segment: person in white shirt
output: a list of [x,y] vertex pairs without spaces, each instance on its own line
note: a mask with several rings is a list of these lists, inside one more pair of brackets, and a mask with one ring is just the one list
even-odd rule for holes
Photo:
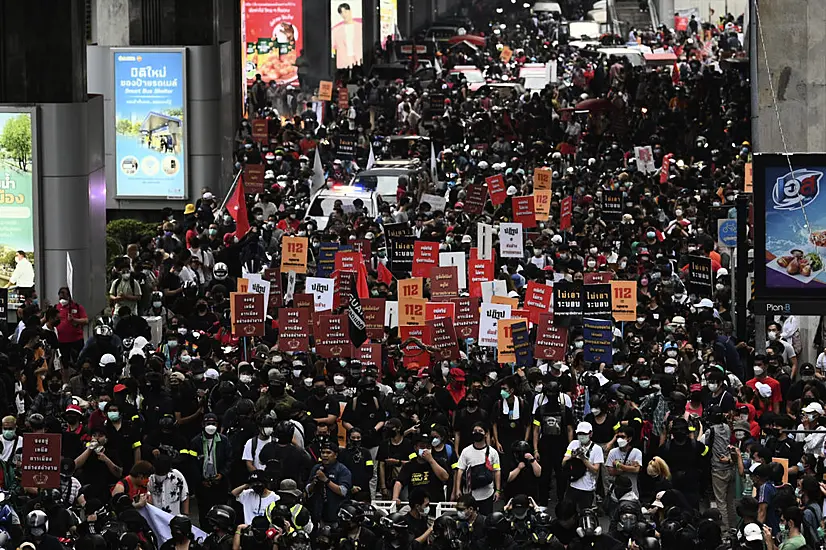
[[16,420],[14,416],[9,415],[2,418],[2,439],[0,439],[2,443],[2,451],[0,451],[0,460],[7,461],[16,453],[22,453],[23,443],[22,437],[17,435],[16,428]]
[[776,322],[772,322],[767,325],[767,337],[766,346],[768,347],[770,343],[776,341],[783,345],[784,349],[781,356],[785,365],[791,365],[791,375],[793,381],[797,376],[798,362],[797,355],[793,347],[790,342],[782,338],[781,333],[781,325]]
[[[479,514],[488,515],[493,512],[493,503],[501,497],[501,470],[498,452],[488,444],[486,426],[481,422],[476,422],[472,427],[472,436],[473,444],[465,448],[459,457],[457,474],[454,478],[454,486],[451,500],[456,501],[460,495],[470,492],[477,502]],[[484,483],[485,479],[490,479],[490,483]]]
[[171,467],[171,460],[168,455],[162,454],[155,459],[155,473],[150,476],[147,489],[152,496],[153,505],[173,515],[189,515],[189,490],[186,480],[180,471]]
[[16,286],[23,296],[29,297],[33,289],[35,282],[35,275],[32,263],[28,259],[24,251],[18,250],[15,257],[16,266],[9,280],[9,286]]
[[265,516],[267,510],[270,505],[280,500],[280,496],[267,488],[268,478],[267,474],[262,470],[255,470],[250,475],[247,484],[242,485],[232,490],[232,495],[242,506],[244,513],[244,521],[248,526],[255,517]]
[[638,483],[638,475],[642,461],[642,454],[640,450],[632,446],[631,441],[634,434],[631,428],[624,427],[619,432],[616,441],[616,446],[609,451],[606,461],[606,465],[607,473],[613,478],[622,475],[631,480],[632,491],[639,497]]
[[247,467],[248,471],[263,470],[264,466],[260,461],[260,455],[261,451],[266,444],[272,441],[273,425],[274,423],[272,417],[264,417],[260,423],[258,435],[250,439],[245,443],[242,455],[242,460],[244,460]]
[[575,479],[571,480],[566,497],[575,503],[578,511],[580,512],[593,506],[595,491],[600,468],[604,461],[603,448],[591,441],[593,430],[590,422],[580,422],[577,426],[576,431],[577,439],[569,444],[562,462],[564,466],[572,460],[581,460],[584,466],[585,474]]

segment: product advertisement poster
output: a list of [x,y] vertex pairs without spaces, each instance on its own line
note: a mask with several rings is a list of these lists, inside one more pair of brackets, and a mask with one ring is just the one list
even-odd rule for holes
[[331,38],[332,54],[336,60],[336,68],[344,69],[363,64],[363,33],[362,0],[350,0],[346,1],[332,0],[330,4]]
[[274,80],[280,83],[290,83],[297,80],[298,76],[295,63],[302,48],[303,33],[302,8],[303,0],[241,0],[241,42],[243,50],[242,64],[245,83],[244,90],[255,81],[255,74],[261,74],[265,83]]
[[[33,159],[33,129],[31,112],[0,112],[0,287],[5,287],[16,270],[24,268],[16,262],[16,252],[20,250],[24,251],[29,262],[35,264],[35,236],[34,232],[35,216],[33,177],[34,168]],[[0,321],[5,321],[5,315]]]
[[117,197],[186,199],[186,49],[165,50],[161,49],[114,49],[114,78],[116,189]]
[[823,265],[826,254],[826,195],[823,191],[826,156],[802,154],[789,156],[777,155],[756,155],[754,162],[756,293],[758,297],[793,297],[810,298],[817,295],[826,295],[826,270]]

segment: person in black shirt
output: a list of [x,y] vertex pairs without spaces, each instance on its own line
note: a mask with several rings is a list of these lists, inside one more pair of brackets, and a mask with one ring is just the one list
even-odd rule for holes
[[281,421],[275,426],[273,434],[275,440],[264,445],[259,455],[259,462],[266,466],[273,464],[279,474],[278,479],[291,479],[301,484],[308,478],[313,462],[307,452],[298,448],[292,444],[295,428],[294,424],[288,421]]
[[361,429],[354,428],[348,432],[348,447],[339,453],[339,461],[351,471],[352,481],[351,495],[354,500],[365,502],[370,502],[369,484],[374,474],[374,462],[367,451],[363,448]]
[[116,335],[122,339],[131,338],[142,336],[148,340],[152,338],[150,328],[146,320],[139,315],[134,315],[129,306],[123,306],[118,309],[119,319],[114,331]]
[[543,386],[543,394],[536,402],[536,410],[533,416],[532,429],[533,452],[531,456],[546,466],[542,470],[542,475],[539,483],[537,496],[541,502],[548,502],[551,480],[551,476],[555,474],[557,498],[562,501],[567,486],[566,473],[562,465],[562,460],[568,445],[573,439],[574,423],[573,414],[566,401],[565,396],[558,382],[548,377]]
[[577,514],[575,502],[568,500],[561,500],[556,504],[555,511],[555,518],[551,524],[551,531],[557,540],[567,547],[568,544],[577,537],[576,528],[577,530]]
[[466,395],[462,402],[465,406],[457,411],[454,417],[453,427],[454,431],[454,439],[457,456],[466,447],[472,443],[471,434],[473,425],[477,422],[484,422],[489,430],[488,420],[488,412],[480,407],[479,393],[473,392]]
[[401,422],[395,418],[391,418],[385,423],[384,432],[387,437],[380,445],[376,457],[379,467],[379,475],[378,486],[383,498],[389,499],[392,494],[393,483],[397,478],[402,466],[410,460],[409,456],[414,453],[412,443],[401,434]]
[[507,452],[516,441],[528,440],[531,428],[531,409],[518,393],[518,384],[515,377],[503,380],[500,392],[500,400],[495,404],[492,412],[493,432],[493,440],[501,458],[503,471],[510,471],[515,465],[509,452]]
[[110,451],[106,434],[107,430],[102,426],[91,428],[91,441],[86,448],[75,460],[76,466],[79,472],[76,477],[84,484],[88,483],[89,487],[85,495],[87,499],[96,498],[103,502],[108,502],[111,497],[109,488],[122,478],[124,470],[118,453]]
[[410,492],[409,501],[410,510],[405,517],[406,522],[408,526],[408,531],[412,539],[420,537],[428,528],[428,518],[430,514],[430,496],[425,488],[419,487]]
[[209,310],[209,306],[205,298],[199,298],[195,305],[195,314],[187,317],[187,327],[192,331],[200,331],[210,333],[217,331],[217,325],[219,320],[216,314]]
[[429,437],[420,435],[414,438],[414,451],[410,456],[410,461],[402,467],[398,477],[394,484],[392,500],[399,502],[402,489],[406,487],[411,491],[418,487],[426,489],[429,495],[437,495],[444,494],[444,484],[450,478],[447,470],[440,465],[433,456],[431,444]]
[[337,433],[337,419],[340,413],[340,407],[338,401],[332,396],[328,394],[325,377],[318,375],[313,380],[313,385],[311,391],[311,396],[306,399],[306,405],[311,418],[318,424],[326,424],[334,435]]
[[530,452],[530,446],[527,441],[517,441],[512,446],[510,450],[516,466],[509,472],[505,489],[505,499],[506,501],[518,495],[526,495],[532,497],[537,498],[539,490],[539,481],[542,475],[542,468],[538,462]]

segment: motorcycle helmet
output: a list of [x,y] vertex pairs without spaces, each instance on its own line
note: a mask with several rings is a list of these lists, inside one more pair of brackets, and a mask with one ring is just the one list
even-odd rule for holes
[[187,516],[177,515],[172,518],[169,523],[170,531],[172,535],[173,539],[187,537],[191,536],[192,532],[192,522]]
[[513,443],[511,447],[511,451],[516,465],[524,460],[524,455],[531,452],[531,448],[527,441],[520,440]]
[[274,435],[276,439],[279,443],[288,443],[292,441],[295,430],[295,426],[292,422],[286,421],[281,421],[276,424],[274,428]]
[[503,513],[499,512],[494,512],[485,518],[484,526],[486,534],[497,533],[504,534],[508,532],[511,526],[509,521]]
[[48,516],[43,510],[33,510],[26,515],[26,526],[30,534],[34,537],[41,537],[45,535],[48,530]]
[[236,514],[234,509],[228,505],[221,504],[211,507],[206,516],[207,521],[214,529],[217,528],[226,531],[232,530],[236,525]]
[[225,280],[228,275],[228,268],[226,264],[222,262],[219,262],[214,265],[213,269],[213,273],[214,277],[218,280]]
[[583,511],[579,521],[579,526],[576,530],[577,535],[581,538],[594,538],[600,536],[602,533],[602,528],[594,511],[592,509]]

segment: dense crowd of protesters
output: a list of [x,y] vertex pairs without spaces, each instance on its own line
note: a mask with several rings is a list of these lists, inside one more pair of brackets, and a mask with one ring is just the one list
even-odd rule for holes
[[[96,319],[73,300],[68,288],[18,309],[19,322],[0,343],[0,406],[2,414],[0,545],[123,549],[418,548],[690,548],[813,549],[822,546],[823,462],[826,438],[824,363],[798,363],[804,343],[795,317],[769,319],[767,334],[756,335],[750,318],[745,341],[734,337],[729,255],[715,243],[717,220],[729,216],[750,159],[749,76],[730,61],[743,53],[735,37],[740,19],[630,33],[641,44],[678,57],[673,66],[647,67],[560,41],[558,20],[514,13],[494,14],[470,32],[486,35],[484,47],[444,49],[438,56],[443,73],[431,82],[357,79],[347,107],[302,108],[295,95],[274,87],[257,96],[259,115],[270,116],[268,144],[253,141],[251,121],[245,120],[236,138],[238,165],[266,164],[265,191],[245,196],[249,229],[208,190],[182,213],[165,211],[156,235],[132,241],[111,268],[110,312]],[[585,362],[581,319],[568,327],[563,360],[504,365],[474,337],[460,340],[460,360],[443,362],[436,349],[421,342],[430,367],[409,369],[398,326],[385,327],[380,366],[364,366],[354,359],[279,351],[278,311],[270,310],[262,337],[240,338],[232,334],[230,298],[241,276],[281,265],[283,236],[306,236],[310,244],[308,272],[298,274],[290,293],[304,292],[306,276],[317,273],[321,242],[370,241],[365,296],[397,300],[399,272],[389,275],[386,224],[405,224],[416,239],[438,243],[441,251],[472,253],[479,221],[494,226],[514,220],[510,198],[533,194],[533,171],[546,166],[552,173],[551,216],[527,236],[524,258],[495,258],[495,276],[523,306],[528,282],[581,281],[591,272],[638,283],[636,320],[613,325],[612,362]],[[319,174],[312,169],[319,154],[327,183],[345,183],[374,156],[383,157],[383,136],[414,135],[430,137],[437,159],[432,167],[429,148],[412,147],[401,156],[415,162],[408,176],[399,178],[394,204],[380,199],[377,212],[335,206],[323,231],[304,214]],[[446,77],[455,65],[476,65],[490,81],[511,82],[526,62],[557,63],[558,80],[538,92],[474,93],[463,79]],[[21,485],[24,433],[62,434],[59,490]],[[466,213],[467,186],[501,173],[510,199],[475,216]],[[687,280],[688,257],[710,257],[714,285],[710,296],[693,295]],[[607,221],[601,210],[603,193],[616,191],[623,197],[620,222]],[[637,169],[634,147],[652,146],[654,172]],[[344,133],[356,135],[355,159],[338,159],[339,138]],[[560,202],[572,196],[571,227],[561,228]],[[444,195],[444,210],[433,210],[422,195]],[[755,338],[766,339],[766,354],[757,354]],[[590,98],[598,108],[576,108]],[[434,111],[432,95],[446,99]],[[606,35],[605,44],[625,41]]]

